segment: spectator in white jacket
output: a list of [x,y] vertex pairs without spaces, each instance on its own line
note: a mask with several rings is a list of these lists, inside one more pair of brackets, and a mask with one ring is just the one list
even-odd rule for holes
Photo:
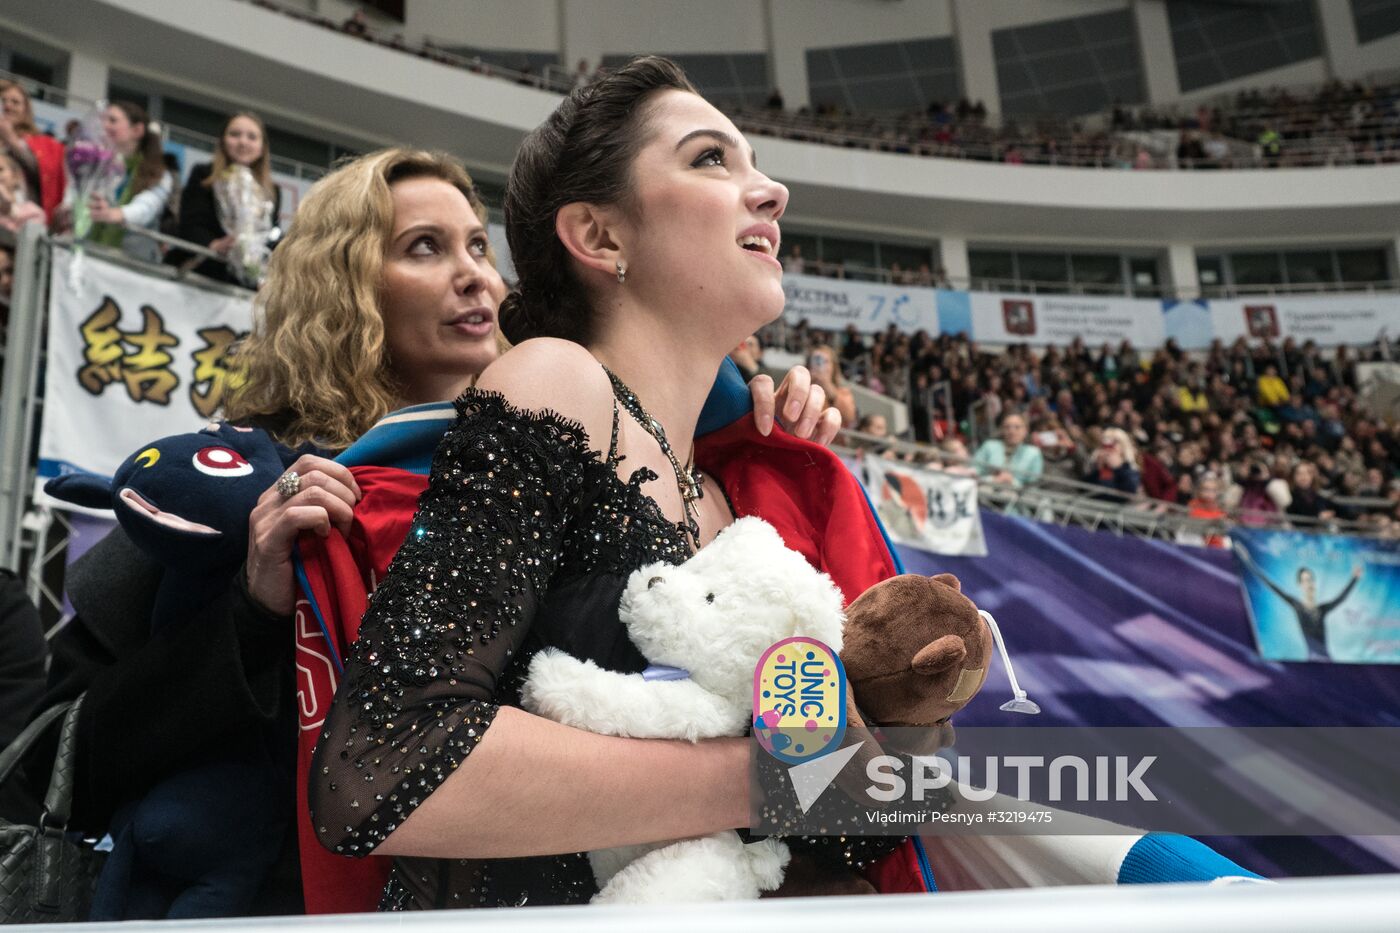
[[159,125],[150,120],[143,108],[131,102],[115,101],[108,105],[103,115],[103,126],[108,142],[125,161],[126,171],[110,197],[102,194],[92,196],[89,207],[94,226],[89,237],[91,241],[117,247],[135,258],[153,262],[160,262],[161,251],[158,242],[148,237],[129,234],[132,229],[156,229],[174,190],[175,178],[163,163],[163,149]]

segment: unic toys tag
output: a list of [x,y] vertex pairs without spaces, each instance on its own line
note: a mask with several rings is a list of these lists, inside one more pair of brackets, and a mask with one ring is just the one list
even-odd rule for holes
[[846,730],[846,674],[839,657],[824,643],[807,637],[794,637],[777,642],[765,651],[755,668],[753,706],[754,712],[753,731],[761,746],[779,760],[794,765],[812,760],[838,747]]

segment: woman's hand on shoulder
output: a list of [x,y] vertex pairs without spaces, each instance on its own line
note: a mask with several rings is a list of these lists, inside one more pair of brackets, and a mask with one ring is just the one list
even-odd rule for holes
[[775,418],[793,436],[826,446],[830,444],[842,426],[842,416],[836,408],[827,406],[826,391],[812,381],[811,375],[805,366],[797,365],[790,370],[775,391],[773,379],[764,373],[756,377],[748,384],[754,403],[754,418],[757,429],[764,437],[771,433]]
[[533,338],[516,345],[489,366],[480,376],[475,387],[480,390],[499,393],[514,407],[527,411],[550,411],[582,425],[593,448],[606,452],[612,426],[613,393],[610,381],[599,362],[582,346],[571,341],[554,338]]
[[302,532],[311,531],[325,537],[333,527],[345,534],[349,531],[355,505],[362,495],[353,476],[345,466],[322,457],[304,454],[287,470],[298,475],[297,492],[289,497],[282,495],[276,483],[263,492],[249,517],[249,543],[245,569],[249,594],[265,610],[277,615],[290,615],[295,607],[294,574],[291,557],[297,539]]

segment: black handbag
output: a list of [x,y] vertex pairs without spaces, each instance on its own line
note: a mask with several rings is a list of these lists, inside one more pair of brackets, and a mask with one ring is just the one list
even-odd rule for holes
[[56,722],[61,723],[58,746],[41,814],[35,826],[19,825],[0,819],[0,923],[83,921],[87,915],[96,878],[105,855],[67,834],[73,793],[73,774],[80,699],[59,704],[40,714],[0,755],[0,787],[10,780],[20,760]]

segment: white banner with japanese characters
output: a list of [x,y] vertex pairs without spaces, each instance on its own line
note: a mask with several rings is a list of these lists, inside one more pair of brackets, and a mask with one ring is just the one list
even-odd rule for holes
[[[76,470],[109,477],[123,460],[148,442],[170,435],[198,430],[214,418],[229,387],[228,350],[251,328],[252,306],[250,298],[144,274],[86,253],[76,276],[71,272],[75,257],[71,249],[54,247],[50,288],[47,367],[39,449],[39,485],[49,478]],[[38,501],[67,507],[39,492]]]
[[891,538],[899,543],[943,555],[987,556],[987,549],[979,514],[976,478],[909,466],[898,461],[868,454],[863,462],[863,479],[867,492]]

